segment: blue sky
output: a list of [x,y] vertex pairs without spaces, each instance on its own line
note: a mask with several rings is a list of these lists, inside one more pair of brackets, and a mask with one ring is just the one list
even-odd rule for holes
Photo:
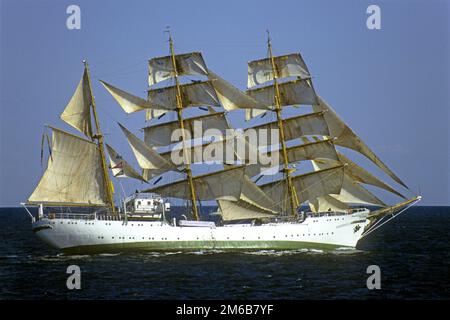
[[[450,144],[449,124],[450,52],[450,2],[444,1],[225,1],[45,1],[0,0],[1,53],[0,60],[0,206],[15,205],[27,199],[43,173],[40,163],[40,139],[45,123],[71,130],[58,119],[82,75],[82,59],[87,58],[91,67],[95,95],[106,139],[131,160],[131,151],[115,122],[120,121],[136,133],[144,124],[144,114],[126,115],[98,82],[99,78],[141,96],[146,96],[147,58],[168,54],[167,34],[162,33],[167,26],[171,27],[177,52],[202,51],[208,67],[240,88],[246,89],[246,61],[266,57],[266,29],[270,28],[275,54],[301,52],[313,75],[316,90],[382,159],[412,190],[408,195],[422,191],[424,205],[450,205],[450,176],[449,172]],[[67,30],[66,25],[66,9],[71,3],[81,7],[81,30]],[[366,26],[366,9],[371,3],[381,7],[381,30],[368,30]],[[362,164],[393,185],[398,186],[368,162],[361,159]],[[378,192],[394,202],[393,197]],[[128,191],[135,187],[127,184]]]

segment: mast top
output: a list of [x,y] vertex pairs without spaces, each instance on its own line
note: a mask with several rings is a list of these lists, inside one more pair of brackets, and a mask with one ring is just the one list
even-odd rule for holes
[[173,40],[171,34],[170,26],[166,26],[166,31],[165,29],[164,33],[168,33],[169,37],[169,43],[172,44],[173,42]]

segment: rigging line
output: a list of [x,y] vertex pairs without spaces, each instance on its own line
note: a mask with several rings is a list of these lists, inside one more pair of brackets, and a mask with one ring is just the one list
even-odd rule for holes
[[146,61],[138,60],[140,61],[131,65],[128,65],[124,67],[116,69],[115,71],[105,73],[98,75],[101,77],[109,76],[124,73],[122,72],[126,72],[137,66],[148,62]]
[[421,200],[418,199],[406,207],[402,209],[402,210],[395,214],[393,213],[391,217],[387,220],[382,223],[376,227],[375,228],[376,223],[371,229],[369,229],[367,233],[363,234],[361,237],[361,239],[365,237],[382,226],[395,218],[401,214],[412,206],[416,204],[416,203]]

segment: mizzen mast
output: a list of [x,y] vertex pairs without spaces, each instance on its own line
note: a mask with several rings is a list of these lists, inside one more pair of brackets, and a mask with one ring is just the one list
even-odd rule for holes
[[186,140],[184,129],[184,122],[182,114],[183,108],[182,96],[179,82],[176,62],[173,43],[171,35],[169,30],[169,41],[171,57],[176,87],[176,108],[177,116],[182,135],[183,157],[184,162],[185,166],[185,170],[188,178],[188,181],[191,197],[192,206],[194,219],[198,221],[199,219],[198,209],[196,200],[196,196],[195,187],[188,157],[187,155],[185,142]]
[[83,59],[83,63],[85,67],[87,75],[87,80],[91,98],[91,103],[93,115],[95,121],[96,129],[96,134],[92,136],[92,140],[96,139],[99,150],[100,156],[103,175],[103,180],[105,188],[106,193],[107,203],[110,207],[113,213],[115,213],[114,199],[113,196],[112,183],[109,177],[108,171],[108,167],[106,163],[106,159],[104,149],[103,136],[101,132],[98,118],[96,110],[96,106],[91,84],[89,69],[87,61]]

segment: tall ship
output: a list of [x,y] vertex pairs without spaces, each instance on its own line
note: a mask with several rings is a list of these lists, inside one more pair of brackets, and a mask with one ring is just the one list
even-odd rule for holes
[[[100,82],[126,113],[145,114],[144,139],[140,139],[133,131],[118,123],[141,170],[137,170],[112,147],[113,142],[105,143],[96,109],[88,63],[84,61],[84,72],[75,92],[61,115],[61,120],[78,131],[81,136],[48,125],[42,138],[41,161],[45,143],[49,150],[46,170],[27,202],[23,203],[32,220],[32,230],[43,241],[67,254],[113,252],[129,250],[244,250],[355,247],[358,241],[390,221],[420,200],[420,196],[407,198],[387,183],[378,178],[346,155],[348,151],[364,156],[406,190],[407,186],[394,174],[316,92],[309,69],[299,53],[273,56],[270,35],[267,44],[268,57],[248,62],[247,91],[242,91],[209,69],[200,52],[177,54],[169,32],[169,55],[150,59],[148,63],[148,94],[146,100],[105,82]],[[116,185],[121,178],[135,179],[141,189],[128,197],[120,197],[115,191],[112,176]],[[367,188],[367,184],[391,193],[400,198],[397,204],[387,205]],[[201,213],[203,204],[216,202],[217,212],[207,216]],[[184,204],[183,214],[174,215],[170,206],[172,199]],[[245,124],[239,128],[232,128],[233,119]],[[31,214],[29,206],[38,206],[37,214]]]

